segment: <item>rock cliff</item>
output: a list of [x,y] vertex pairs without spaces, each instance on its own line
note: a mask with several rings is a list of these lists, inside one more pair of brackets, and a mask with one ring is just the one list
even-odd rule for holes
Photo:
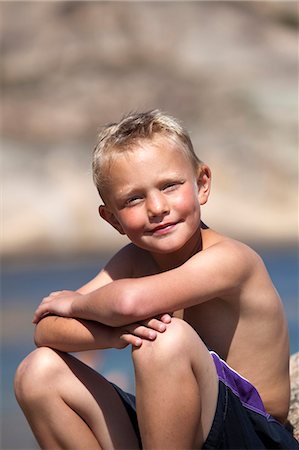
[[90,252],[120,244],[114,232],[98,221],[96,211],[99,200],[91,183],[90,166],[91,153],[99,125],[119,118],[128,110],[141,110],[158,107],[180,118],[189,131],[198,155],[212,167],[214,186],[211,199],[203,214],[209,224],[236,237],[267,242],[293,242],[297,234],[297,42],[298,11],[296,2],[59,2],[4,2],[0,4],[2,19],[2,136],[4,203],[4,255]]
[[299,439],[299,353],[295,353],[297,354],[292,355],[290,359],[290,365],[291,387],[291,401],[289,415],[288,419],[294,428],[294,435],[298,441]]

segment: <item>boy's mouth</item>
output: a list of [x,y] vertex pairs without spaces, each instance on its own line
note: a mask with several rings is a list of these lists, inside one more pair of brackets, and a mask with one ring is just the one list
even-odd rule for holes
[[157,226],[151,230],[150,229],[150,234],[155,235],[163,235],[168,233],[174,229],[176,227],[177,223],[175,222],[170,222],[172,223],[168,223],[162,224]]

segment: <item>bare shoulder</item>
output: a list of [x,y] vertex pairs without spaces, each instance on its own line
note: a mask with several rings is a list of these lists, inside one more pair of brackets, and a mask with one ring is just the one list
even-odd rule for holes
[[246,244],[242,242],[230,238],[226,238],[218,244],[221,248],[221,251],[226,254],[226,258],[230,258],[235,261],[237,260],[241,263],[245,263],[246,267],[251,267],[251,265],[255,265],[263,263],[261,258],[256,251]]
[[110,275],[113,280],[124,278],[136,278],[148,275],[154,274],[157,272],[157,268],[150,254],[144,250],[130,243],[118,251],[110,260],[105,267],[105,271]]
[[241,276],[241,275],[246,276],[251,275],[252,271],[256,272],[258,270],[264,271],[265,267],[261,257],[260,257],[256,251],[244,243],[214,232],[215,231],[210,230],[209,234],[203,235],[203,250],[200,256],[208,261],[208,260],[212,260],[214,265],[223,267],[223,270],[233,268],[235,274]]
[[232,239],[229,239],[224,242],[224,245],[228,260],[230,257],[232,262],[239,265],[242,271],[245,276],[249,276],[253,274],[255,277],[258,273],[262,274],[266,274],[267,270],[264,263],[262,258],[256,251],[246,244]]
[[135,278],[155,273],[153,266],[148,255],[143,251],[132,244],[128,244],[115,253],[95,277],[79,288],[77,291],[83,294],[94,291],[116,280],[127,278]]

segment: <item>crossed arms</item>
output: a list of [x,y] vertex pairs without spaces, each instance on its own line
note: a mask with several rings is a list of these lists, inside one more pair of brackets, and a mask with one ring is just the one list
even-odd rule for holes
[[77,351],[90,349],[111,347],[122,348],[130,343],[140,345],[143,339],[155,339],[157,333],[165,331],[167,323],[171,320],[169,315],[164,313],[190,307],[216,297],[232,296],[249,274],[251,264],[248,264],[248,252],[237,244],[228,241],[217,244],[195,255],[182,265],[172,270],[139,278],[126,278],[113,280],[105,270],[88,284],[77,291],[61,291],[53,293],[43,299],[36,311],[33,321],[37,324],[35,338],[37,345],[45,345],[65,351]]

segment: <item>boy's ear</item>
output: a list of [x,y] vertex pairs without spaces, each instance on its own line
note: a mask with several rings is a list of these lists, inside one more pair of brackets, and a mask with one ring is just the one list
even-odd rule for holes
[[211,171],[209,167],[205,165],[201,165],[198,170],[197,184],[198,186],[198,196],[200,204],[203,205],[206,203],[209,197],[211,185]]
[[98,211],[99,211],[99,215],[107,222],[115,228],[120,234],[125,235],[125,233],[121,225],[112,211],[105,205],[100,205]]

